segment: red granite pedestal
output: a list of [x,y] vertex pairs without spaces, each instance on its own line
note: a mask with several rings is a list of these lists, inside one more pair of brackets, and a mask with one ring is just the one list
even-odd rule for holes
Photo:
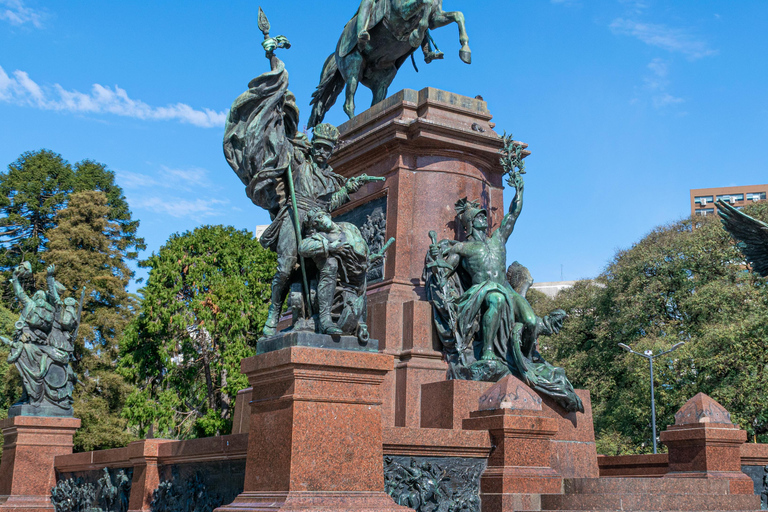
[[396,93],[340,126],[340,145],[329,162],[336,172],[348,178],[362,173],[386,178],[385,182],[370,183],[353,195],[351,202],[334,212],[334,218],[365,210],[366,206],[378,201],[386,204],[386,238],[395,237],[397,242],[388,250],[382,281],[368,283],[368,325],[372,337],[379,340],[381,351],[395,357],[395,371],[384,380],[383,418],[385,426],[420,427],[421,385],[445,379],[447,366],[434,346],[431,306],[424,299],[422,276],[425,255],[430,243],[428,232],[435,229],[439,238],[454,238],[459,232],[455,223],[454,203],[464,196],[479,200],[488,211],[491,228],[497,228],[504,213],[503,194],[503,173],[498,153],[503,144],[491,121],[492,117],[484,101],[430,88],[419,91],[406,89]]
[[542,399],[521,381],[509,375],[494,385],[480,398],[481,410],[470,413],[470,418],[463,421],[463,428],[469,430],[489,430],[494,448],[488,459],[488,465],[481,478],[480,491],[483,512],[495,512],[511,510],[540,510],[541,494],[556,494],[562,492],[563,479],[550,465],[552,439],[558,431],[557,421],[542,411]]
[[252,511],[375,511],[380,512],[409,510],[396,504],[384,491],[381,404],[381,383],[393,365],[392,357],[383,354],[304,347],[291,347],[248,358],[241,363],[252,387],[250,429],[244,491],[232,504],[218,508],[217,512]]
[[166,439],[146,439],[131,443],[128,447],[130,464],[134,467],[128,512],[149,512],[153,493],[157,488],[160,481],[158,458],[160,447],[164,444],[174,442]]
[[668,463],[669,471],[663,478],[690,478],[727,479],[730,483],[730,494],[754,494],[753,481],[741,471],[741,447],[747,439],[747,433],[731,422],[729,412],[714,400],[703,393],[699,393],[685,404],[675,415],[675,425],[670,426],[660,435],[660,439],[668,448]]
[[18,416],[0,421],[0,428],[4,437],[4,445],[0,470],[0,511],[31,512],[53,512],[54,508],[51,502],[51,490],[56,484],[54,458],[59,455],[71,454],[73,449],[73,435],[82,422],[75,418]]

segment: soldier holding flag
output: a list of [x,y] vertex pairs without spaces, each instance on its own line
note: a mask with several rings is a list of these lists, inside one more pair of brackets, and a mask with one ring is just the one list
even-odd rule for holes
[[[289,48],[290,44],[284,36],[270,37],[268,21],[260,9],[259,26],[265,38],[262,44],[272,69],[249,82],[249,89],[235,100],[228,115],[224,140],[224,156],[246,187],[246,193],[256,205],[270,211],[272,222],[260,239],[263,246],[276,252],[278,256],[277,271],[273,279],[268,317],[263,332],[264,337],[274,335],[284,301],[297,264],[301,264],[306,304],[309,308],[307,271],[297,253],[308,210],[319,207],[329,212],[349,201],[349,194],[356,192],[364,183],[375,180],[364,175],[347,179],[335,173],[328,163],[339,138],[339,131],[331,124],[321,124],[315,127],[311,142],[298,128],[299,113],[294,96],[288,89],[288,74],[283,63],[273,52],[278,48]],[[320,326],[323,332],[334,333],[338,331],[331,325]]]

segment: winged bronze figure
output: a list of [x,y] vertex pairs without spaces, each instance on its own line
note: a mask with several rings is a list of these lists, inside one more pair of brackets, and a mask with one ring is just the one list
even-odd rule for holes
[[718,198],[716,203],[719,216],[724,227],[737,242],[737,245],[754,271],[763,277],[768,277],[768,224],[763,222],[748,215]]

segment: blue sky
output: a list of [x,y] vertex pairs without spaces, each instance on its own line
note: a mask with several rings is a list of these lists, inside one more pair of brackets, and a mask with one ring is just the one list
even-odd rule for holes
[[[503,0],[489,1],[444,0],[444,8],[464,10],[474,59],[470,67],[458,60],[458,35],[454,25],[432,33],[446,58],[420,67],[418,75],[407,62],[390,89],[434,87],[470,96],[483,95],[498,127],[530,144],[525,207],[508,247],[509,258],[527,265],[538,282],[593,277],[601,271],[619,248],[627,248],[654,227],[688,215],[689,188],[766,183],[768,124],[768,1]],[[205,224],[227,224],[250,229],[268,222],[268,215],[250,204],[238,179],[225,162],[221,146],[225,112],[250,79],[268,69],[256,23],[258,3],[239,1],[139,2],[0,0],[0,163],[5,167],[25,151],[46,148],[60,153],[71,162],[91,157],[115,170],[148,245],[145,257],[164,243],[170,234]],[[308,104],[325,58],[333,51],[342,27],[358,8],[355,0],[285,0],[262,3],[275,33],[287,35],[294,47],[282,52],[305,123],[309,113]],[[357,98],[359,112],[370,103],[370,92],[362,87]],[[338,104],[326,119],[338,125],[346,119]]]

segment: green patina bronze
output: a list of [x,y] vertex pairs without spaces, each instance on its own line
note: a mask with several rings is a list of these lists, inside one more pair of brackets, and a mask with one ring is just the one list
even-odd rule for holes
[[11,349],[7,361],[16,366],[22,379],[23,393],[21,400],[8,410],[9,417],[20,416],[46,416],[69,417],[73,415],[73,389],[77,380],[70,364],[81,313],[83,296],[79,302],[72,298],[61,299],[60,294],[65,288],[54,279],[55,266],[49,266],[47,270],[47,291],[38,290],[30,298],[20,282],[31,275],[31,266],[27,261],[14,270],[10,281],[16,296],[23,307],[12,339],[0,338]]
[[[288,89],[288,74],[283,63],[275,54],[277,48],[291,48],[285,36],[269,37],[270,25],[261,8],[259,14],[259,28],[264,35],[263,47],[271,65],[271,70],[253,79],[245,92],[233,102],[227,120],[224,139],[225,158],[246,187],[246,193],[253,203],[269,211],[272,222],[260,239],[263,246],[276,252],[278,257],[276,274],[273,279],[269,313],[263,332],[264,336],[274,336],[283,304],[290,290],[295,329],[314,330],[326,334],[356,334],[362,338],[368,338],[365,324],[364,289],[360,294],[359,283],[346,272],[334,274],[330,267],[347,270],[349,266],[365,266],[369,265],[367,244],[362,255],[354,250],[320,254],[305,243],[304,237],[312,233],[321,238],[331,236],[313,223],[308,214],[316,209],[329,213],[350,200],[350,195],[367,183],[385,179],[361,175],[347,179],[335,173],[327,163],[340,138],[337,128],[329,124],[320,124],[314,127],[312,141],[299,129],[299,113],[294,96]],[[331,312],[334,296],[350,289],[355,289],[359,299],[344,303],[340,311]],[[348,231],[344,234],[348,240],[356,237]],[[355,263],[348,262],[345,258],[355,258]],[[358,230],[356,236],[362,240]]]
[[[568,411],[583,411],[583,405],[561,368],[554,367],[543,359],[537,349],[537,336],[557,333],[565,316],[563,310],[557,310],[543,318],[537,317],[524,295],[530,282],[520,279],[516,290],[506,279],[506,243],[522,210],[524,186],[522,145],[505,136],[501,162],[508,176],[507,183],[516,190],[508,213],[504,216],[498,229],[489,235],[487,211],[477,202],[462,198],[455,205],[457,218],[466,236],[465,241],[447,240],[436,241],[436,233],[430,232],[432,244],[427,255],[424,275],[428,300],[432,302],[436,328],[449,364],[451,378],[496,381],[511,372],[536,390],[553,398]],[[517,270],[518,276],[527,273]]]
[[724,227],[736,241],[738,246],[745,258],[749,262],[751,269],[762,277],[768,277],[768,224],[767,224],[744,213],[735,207],[730,205],[719,198],[716,203],[718,213]]
[[318,86],[312,100],[313,109],[308,126],[312,127],[320,123],[346,85],[345,112],[351,120],[355,112],[354,96],[360,83],[371,89],[373,95],[372,106],[385,99],[389,87],[401,66],[420,47],[426,63],[443,58],[443,54],[434,46],[428,30],[456,23],[459,29],[460,59],[468,64],[472,62],[463,13],[458,11],[448,12],[442,10],[442,0],[362,0],[356,15],[346,24],[335,50],[325,61]]

